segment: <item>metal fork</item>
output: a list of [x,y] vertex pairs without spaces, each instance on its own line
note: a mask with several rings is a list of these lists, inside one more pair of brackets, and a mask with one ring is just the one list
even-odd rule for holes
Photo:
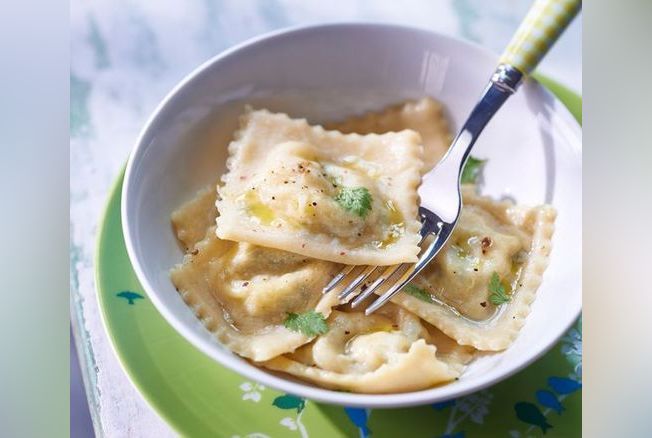
[[[418,274],[437,254],[449,239],[458,220],[462,205],[460,182],[462,171],[475,142],[484,128],[501,106],[516,90],[524,76],[534,68],[581,8],[581,0],[536,0],[502,56],[496,69],[482,95],[450,147],[446,155],[434,169],[424,177],[419,192],[421,203],[419,214],[422,225],[420,246],[430,235],[432,240],[415,264],[401,264],[388,267],[370,266],[347,266],[324,287],[323,292],[328,293],[355,271],[355,276],[337,296],[342,300],[346,300],[362,285],[361,292],[350,304],[355,307],[381,288],[391,278],[397,277],[384,294],[366,308],[365,314],[369,315],[385,304]],[[365,288],[365,280],[379,273],[372,284]]]

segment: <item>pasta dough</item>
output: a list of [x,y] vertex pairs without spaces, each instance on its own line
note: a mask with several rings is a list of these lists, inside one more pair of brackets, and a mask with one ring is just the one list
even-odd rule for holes
[[[435,259],[417,277],[412,284],[426,292],[431,299],[425,299],[405,293],[398,294],[392,301],[409,310],[437,327],[461,344],[473,346],[481,350],[502,350],[509,346],[523,325],[547,264],[550,251],[555,215],[554,209],[547,205],[532,208],[517,206],[509,202],[500,202],[476,195],[473,186],[465,186],[463,190],[464,205],[461,218],[450,240]],[[494,274],[500,279],[500,284],[508,293],[509,301],[498,308],[492,303],[489,285]]]
[[195,244],[187,236],[199,236],[199,222],[194,218],[210,214],[210,207],[205,201],[209,194],[203,189],[196,199],[183,206],[174,214],[176,230],[180,239],[184,235],[188,247],[194,248],[184,257],[184,262],[171,271],[172,282],[205,325],[228,348],[242,356],[258,362],[290,351],[310,341],[311,337],[287,329],[283,323],[288,313],[313,309],[327,316],[334,305],[338,304],[335,293],[321,294],[322,286],[338,271],[338,266],[332,263],[308,258],[287,252],[219,239],[214,233],[214,226],[204,230],[205,239]]
[[[433,334],[412,314],[390,303],[373,315],[365,316],[363,312],[350,312],[334,311],[328,320],[329,331],[295,353],[282,356],[261,364],[273,370],[285,372],[329,388],[366,393],[386,393],[419,390],[449,381],[459,376],[465,364],[471,359],[473,349],[455,344],[432,328]],[[444,355],[438,357],[438,343],[444,345]]]
[[389,265],[417,260],[420,224],[417,218],[418,199],[417,192],[422,166],[422,149],[420,136],[413,131],[362,136],[355,134],[344,135],[336,131],[326,131],[318,126],[309,126],[305,120],[290,119],[287,115],[260,110],[247,112],[242,118],[241,128],[229,148],[231,155],[227,163],[229,171],[223,178],[224,185],[219,187],[217,233],[220,238],[247,242],[340,263],[364,265]]
[[421,135],[424,148],[424,166],[422,170],[423,175],[433,168],[443,157],[451,144],[452,138],[442,105],[431,97],[426,97],[415,101],[410,101],[385,108],[378,112],[370,112],[358,117],[350,117],[340,122],[325,124],[325,128],[347,133],[369,134],[373,133],[380,134],[388,132],[397,132],[407,129],[412,129]]
[[172,213],[171,220],[177,238],[187,253],[197,243],[205,237],[208,229],[214,226],[217,215],[217,210],[215,206],[216,194],[215,186],[211,185],[199,191],[194,198]]

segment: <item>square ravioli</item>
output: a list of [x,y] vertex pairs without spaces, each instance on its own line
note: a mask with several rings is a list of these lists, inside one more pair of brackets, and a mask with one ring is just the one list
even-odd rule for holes
[[336,265],[290,253],[247,244],[221,240],[213,233],[208,233],[184,258],[183,263],[175,267],[171,272],[172,281],[184,300],[194,311],[208,330],[214,334],[221,343],[241,356],[257,361],[265,360],[289,352],[310,341],[312,337],[288,329],[284,323],[289,313],[302,313],[312,309],[327,317],[338,301],[335,293],[321,295],[323,284],[335,274]]
[[229,148],[228,173],[221,178],[224,184],[218,188],[217,208],[220,212],[216,232],[221,239],[240,241],[291,252],[328,261],[356,265],[389,265],[417,261],[420,225],[417,219],[418,203],[417,191],[421,178],[423,148],[420,134],[410,130],[379,135],[344,134],[309,125],[305,119],[291,119],[286,114],[247,110],[241,119],[241,126]]
[[459,222],[450,239],[434,260],[392,301],[434,325],[462,345],[470,345],[480,350],[497,351],[507,348],[514,340],[525,321],[547,265],[556,214],[554,208],[548,205],[529,207],[476,195],[474,186],[467,185],[463,187],[464,204]]
[[214,206],[216,193],[213,186],[199,192],[193,199],[182,206],[172,214],[172,222],[177,238],[186,251],[183,262],[172,269],[171,279],[175,287],[205,326],[224,345],[241,356],[256,361],[266,360],[284,353],[291,352],[313,338],[290,330],[283,324],[289,312],[301,313],[313,309],[325,316],[329,315],[332,307],[338,304],[336,291],[322,296],[322,285],[339,270],[339,265],[277,250],[219,239],[215,234],[213,224],[218,213]]
[[361,134],[395,132],[408,129],[418,132],[421,136],[424,148],[424,167],[421,172],[424,174],[431,170],[443,157],[447,151],[453,139],[447,119],[445,118],[443,106],[436,100],[430,97],[424,98],[387,107],[377,112],[369,112],[359,116],[351,117],[341,121],[325,125],[326,129],[331,129],[346,133],[356,133]]
[[328,319],[329,331],[312,342],[303,346],[293,353],[283,355],[260,364],[267,368],[287,373],[327,388],[364,393],[391,393],[423,390],[452,380],[460,376],[465,366],[473,357],[475,349],[458,344],[408,311],[389,303],[375,314],[367,316],[364,312],[347,309],[333,311]]

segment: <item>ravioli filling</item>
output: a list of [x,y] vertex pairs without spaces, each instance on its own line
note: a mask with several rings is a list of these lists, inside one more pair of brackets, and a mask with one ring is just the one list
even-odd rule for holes
[[[289,330],[283,325],[288,313],[300,313],[314,308],[327,317],[338,301],[334,293],[322,295],[323,285],[339,270],[338,265],[279,250],[219,239],[212,225],[200,233],[199,229],[205,220],[205,215],[213,215],[213,221],[217,213],[206,200],[207,192],[203,189],[196,198],[183,206],[173,214],[173,223],[178,237],[188,250],[182,263],[171,270],[171,280],[186,302],[191,306],[207,328],[226,346],[240,355],[256,361],[265,360],[293,350],[310,341],[312,337]],[[195,243],[188,236],[205,235],[201,241]]]
[[279,145],[263,172],[252,181],[249,188],[236,199],[238,206],[254,223],[288,230],[304,230],[308,233],[337,236],[344,246],[366,245],[372,248],[389,249],[405,233],[405,220],[391,199],[386,199],[377,181],[379,173],[373,164],[349,156],[336,163],[318,161],[315,148],[305,143],[288,142]]
[[393,302],[414,313],[438,328],[461,344],[487,351],[496,351],[506,349],[515,338],[524,323],[548,262],[556,212],[551,206],[524,207],[476,195],[474,186],[463,187],[464,205],[459,223],[449,241],[439,254],[402,293],[392,298]]
[[462,316],[477,321],[483,321],[492,317],[496,312],[498,304],[491,300],[490,284],[492,276],[496,275],[507,290],[508,296],[512,295],[517,288],[518,280],[524,260],[531,245],[531,238],[522,230],[514,226],[502,224],[488,212],[474,205],[467,205],[463,209],[454,232],[450,239],[438,255],[420,274],[412,284],[427,292],[435,300],[443,303]]
[[240,130],[230,146],[229,171],[222,179],[224,184],[219,187],[217,233],[220,238],[245,242],[339,263],[363,265],[389,265],[417,260],[420,224],[417,219],[418,201],[417,191],[423,166],[421,138],[417,132],[407,130],[397,133],[358,135],[325,130],[319,126],[309,126],[306,121],[264,111],[249,111],[243,116]]

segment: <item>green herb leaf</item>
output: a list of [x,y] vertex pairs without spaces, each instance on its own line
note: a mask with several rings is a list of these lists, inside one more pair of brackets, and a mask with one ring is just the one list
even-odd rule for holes
[[364,218],[372,208],[372,197],[367,188],[363,187],[349,188],[351,187],[343,187],[338,193],[335,198],[335,201],[344,209],[360,217]]
[[500,305],[506,303],[510,301],[511,297],[507,294],[498,274],[494,272],[491,277],[490,282],[488,288],[491,293],[489,300],[495,305]]
[[403,292],[407,293],[407,294],[426,302],[433,303],[432,296],[428,292],[423,289],[416,286],[410,283],[403,288]]
[[328,326],[325,318],[323,314],[312,310],[299,314],[290,312],[284,322],[284,326],[289,329],[296,332],[302,333],[307,336],[315,336],[320,334],[324,334],[328,332]]
[[461,184],[475,184],[478,177],[484,165],[487,161],[486,159],[484,160],[469,156],[467,161],[463,169],[461,179]]

